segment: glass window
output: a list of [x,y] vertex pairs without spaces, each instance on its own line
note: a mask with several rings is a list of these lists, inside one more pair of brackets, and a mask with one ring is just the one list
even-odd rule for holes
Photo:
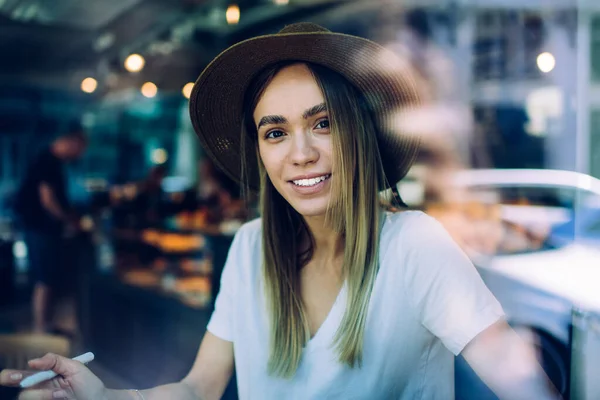
[[[600,110],[593,110],[591,113],[590,125],[589,146],[589,152],[590,156],[589,160],[590,164],[590,174],[596,178],[600,178]],[[597,66],[600,70],[600,61]],[[598,44],[600,45],[600,38]],[[599,54],[600,57],[600,51]]]
[[590,50],[591,54],[590,60],[591,64],[591,77],[593,81],[598,82],[600,81],[600,16],[593,16],[591,20],[590,44],[591,48]]

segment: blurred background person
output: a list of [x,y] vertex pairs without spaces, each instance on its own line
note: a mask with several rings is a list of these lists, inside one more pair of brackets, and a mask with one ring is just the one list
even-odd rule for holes
[[136,211],[142,214],[142,217],[146,224],[150,225],[159,223],[165,212],[165,205],[164,192],[162,188],[162,183],[167,173],[167,169],[165,165],[159,165],[151,168],[146,178],[139,183],[136,196],[133,201]]
[[[422,141],[414,169],[408,174],[422,186],[422,198],[418,199],[419,206],[426,205],[427,211],[443,223],[454,239],[467,251],[473,248],[481,249],[484,245],[480,242],[486,238],[478,233],[475,225],[462,210],[464,204],[468,203],[469,195],[465,189],[453,184],[456,173],[472,166],[472,152],[474,133],[473,117],[466,95],[466,90],[452,61],[436,43],[430,13],[424,8],[407,9],[400,5],[383,2],[387,5],[379,16],[381,23],[373,28],[375,36],[414,70],[418,80],[417,89],[423,101],[418,107],[396,113],[393,121],[398,132],[418,135]],[[479,151],[479,159],[485,158],[485,152]]]
[[79,159],[85,151],[87,140],[80,125],[72,122],[67,132],[56,139],[31,162],[17,194],[15,210],[23,230],[29,257],[29,264],[31,281],[34,285],[32,298],[33,332],[42,333],[50,330],[49,321],[51,306],[51,296],[58,294],[53,292],[67,277],[64,273],[63,240],[66,229],[78,229],[79,220],[77,215],[71,207],[67,195],[67,180],[64,169],[65,163]]
[[[433,41],[433,30],[426,9],[417,8],[409,10],[401,10],[400,19],[402,28],[398,29],[398,22],[383,23],[380,35],[387,39],[387,47],[399,54],[410,63],[420,78],[418,88],[424,101],[422,106],[409,112],[398,115],[397,125],[399,130],[413,133],[422,136],[422,145],[417,162],[419,166],[418,177],[424,184],[425,202],[438,202],[457,201],[459,194],[450,182],[452,174],[470,165],[470,150],[472,134],[472,116],[462,92],[456,71],[452,62]],[[388,15],[384,20],[392,18]]]
[[199,201],[207,207],[210,211],[210,221],[222,221],[231,218],[244,217],[245,211],[245,205],[241,198],[240,187],[222,171],[216,167],[212,161],[208,158],[203,160],[199,165],[199,176],[197,193]]

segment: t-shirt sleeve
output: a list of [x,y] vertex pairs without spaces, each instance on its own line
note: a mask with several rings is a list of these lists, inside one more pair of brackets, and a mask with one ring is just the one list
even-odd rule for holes
[[63,209],[69,209],[70,205],[67,196],[64,177],[61,163],[49,153],[45,153],[41,158],[38,165],[36,166],[37,176],[37,185],[36,190],[39,191],[39,186],[43,183],[48,185],[52,190],[56,200]]
[[408,246],[403,245],[397,246],[403,249],[406,269],[404,276],[405,280],[404,284],[408,299],[424,327],[438,337],[453,354],[458,355],[475,336],[503,317],[504,313],[500,304],[487,287],[469,258],[453,240],[449,234],[439,222],[425,214],[421,214],[411,222],[403,239]]
[[216,336],[227,341],[233,341],[233,318],[234,314],[233,310],[235,299],[236,288],[238,284],[239,271],[240,265],[240,251],[242,251],[242,242],[243,228],[235,236],[229,249],[228,255],[221,275],[219,292],[216,298],[214,310],[207,326],[207,330]]

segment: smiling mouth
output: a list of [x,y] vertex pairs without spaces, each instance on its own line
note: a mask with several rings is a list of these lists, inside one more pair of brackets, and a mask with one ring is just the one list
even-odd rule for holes
[[309,187],[314,186],[330,178],[332,174],[328,174],[322,176],[308,179],[304,179],[296,180],[291,181],[294,185],[304,187]]

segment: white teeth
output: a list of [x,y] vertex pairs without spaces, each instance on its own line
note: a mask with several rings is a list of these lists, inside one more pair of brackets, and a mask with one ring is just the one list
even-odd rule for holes
[[329,178],[330,175],[324,175],[324,176],[313,178],[307,179],[295,180],[292,182],[296,185],[301,186],[313,186]]

